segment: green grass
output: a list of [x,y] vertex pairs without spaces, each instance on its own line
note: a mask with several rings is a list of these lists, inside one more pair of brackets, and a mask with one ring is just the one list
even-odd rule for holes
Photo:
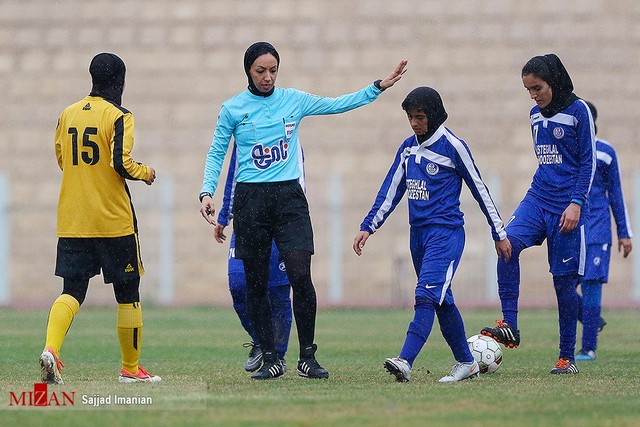
[[[404,426],[421,425],[626,426],[637,425],[640,418],[640,345],[640,312],[607,310],[607,326],[601,335],[597,361],[580,363],[581,373],[573,376],[553,376],[548,373],[557,359],[557,315],[555,310],[525,310],[521,314],[522,347],[504,350],[504,363],[497,373],[457,384],[441,384],[436,381],[448,372],[453,360],[437,326],[415,364],[411,383],[395,383],[382,367],[383,358],[398,355],[412,311],[391,309],[342,309],[320,310],[317,327],[318,359],[331,373],[330,380],[306,380],[295,375],[296,343],[295,332],[288,357],[289,371],[281,380],[253,382],[242,368],[247,352],[241,345],[247,339],[231,308],[144,308],[144,345],[141,363],[150,371],[163,376],[163,382],[156,385],[143,384],[123,385],[116,383],[120,355],[115,328],[115,309],[85,307],[80,311],[63,346],[65,386],[48,390],[75,392],[75,406],[62,408],[9,408],[9,392],[30,391],[39,378],[37,359],[43,347],[47,312],[0,309],[0,425],[43,425],[80,426],[93,425],[152,425],[157,426],[186,425]],[[81,395],[151,396],[153,405],[132,407],[110,405],[97,408],[81,404]],[[492,323],[499,311],[463,310],[468,336],[477,332],[481,327]]]

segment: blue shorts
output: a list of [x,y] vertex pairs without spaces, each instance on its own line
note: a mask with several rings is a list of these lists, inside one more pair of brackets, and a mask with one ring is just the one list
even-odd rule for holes
[[611,252],[611,246],[609,243],[599,244],[587,244],[585,272],[582,280],[598,281],[602,283],[608,283],[608,278]]
[[465,235],[463,227],[451,228],[436,225],[424,227],[410,227],[410,249],[414,267],[418,278],[415,293],[415,297],[426,297],[436,305],[453,304],[454,300],[451,288],[452,279],[458,266],[463,252],[465,241]]
[[[274,241],[272,244],[270,259],[270,274],[268,284],[269,287],[273,286],[284,285],[289,283],[284,262],[279,259],[279,253]],[[245,275],[244,266],[242,260],[235,257],[235,233],[232,233],[230,244],[228,264],[228,272],[229,276],[235,275],[239,275],[243,276],[242,282],[247,280],[243,278]]]
[[560,223],[561,215],[552,213],[544,209],[541,202],[531,196],[527,195],[517,208],[506,226],[507,237],[516,237],[527,247],[542,245],[546,238],[548,249],[548,261],[551,273],[556,276],[575,274],[584,275],[586,252],[586,235],[588,219],[588,212],[584,209],[576,228],[568,233],[560,233]]

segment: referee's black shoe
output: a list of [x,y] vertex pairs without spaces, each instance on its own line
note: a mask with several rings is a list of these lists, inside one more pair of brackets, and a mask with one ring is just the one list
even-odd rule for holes
[[278,378],[284,374],[285,370],[280,360],[277,355],[274,351],[263,351],[263,363],[261,368],[255,373],[251,377],[252,379],[257,380],[264,380]]
[[317,349],[317,344],[312,344],[301,348],[300,353],[300,357],[297,364],[297,372],[299,376],[307,378],[318,379],[324,379],[329,378],[329,372],[319,364],[315,357],[315,353]]

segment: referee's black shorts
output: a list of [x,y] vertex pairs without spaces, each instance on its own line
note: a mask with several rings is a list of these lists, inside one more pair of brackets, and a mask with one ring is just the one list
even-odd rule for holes
[[291,181],[256,183],[236,183],[233,206],[233,221],[236,240],[235,256],[240,259],[259,257],[269,257],[271,250],[271,242],[274,238],[280,254],[292,251],[301,251],[314,252],[313,235],[307,200],[304,191],[296,179]]
[[88,279],[99,274],[102,269],[104,283],[120,283],[129,282],[133,277],[144,275],[144,269],[141,261],[137,234],[136,233],[127,236],[108,238],[58,238],[57,254],[55,274],[60,277],[72,279]]

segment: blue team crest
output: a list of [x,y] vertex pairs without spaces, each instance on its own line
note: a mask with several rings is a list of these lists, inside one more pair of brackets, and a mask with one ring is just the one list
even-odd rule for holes
[[439,166],[436,164],[431,162],[427,164],[426,168],[426,172],[430,175],[432,175],[432,176],[437,174],[439,170]]
[[553,134],[556,139],[560,139],[564,137],[564,129],[561,127],[555,127],[553,130]]
[[593,260],[593,262],[595,266],[599,266],[601,262],[601,258],[599,257],[595,257]]
[[280,271],[285,272],[286,272],[286,270],[284,262],[280,262],[278,266]]

